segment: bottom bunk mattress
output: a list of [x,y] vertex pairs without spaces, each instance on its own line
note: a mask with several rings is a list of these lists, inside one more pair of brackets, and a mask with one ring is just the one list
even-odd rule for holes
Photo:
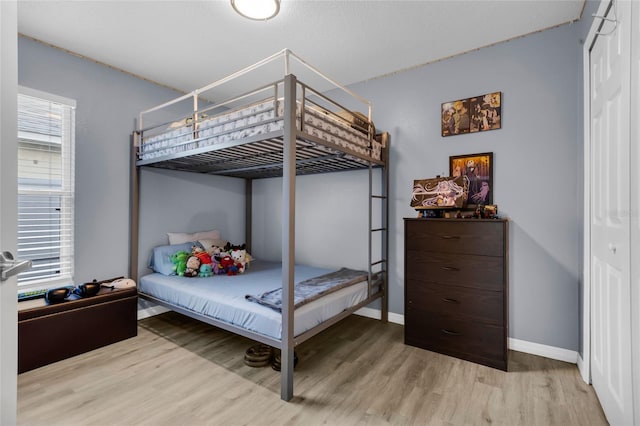
[[[277,339],[281,339],[282,329],[282,320],[281,313],[269,307],[247,300],[246,295],[254,296],[282,287],[282,264],[275,262],[253,261],[245,273],[232,276],[220,275],[204,278],[188,278],[154,273],[141,277],[138,284],[139,292],[181,308]],[[294,336],[299,335],[345,310],[363,301],[368,297],[366,275],[363,280],[320,297],[295,309],[294,324]],[[294,283],[296,283],[329,273],[336,270],[302,265],[295,265]]]

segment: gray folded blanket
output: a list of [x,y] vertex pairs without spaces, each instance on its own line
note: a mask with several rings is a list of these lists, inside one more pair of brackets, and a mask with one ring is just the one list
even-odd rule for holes
[[[309,279],[294,285],[294,309],[299,307],[332,292],[333,292],[367,279],[367,272],[345,268],[341,268],[340,270]],[[282,311],[282,288],[278,288],[258,295],[246,295],[245,298],[250,301],[258,303],[280,312]]]

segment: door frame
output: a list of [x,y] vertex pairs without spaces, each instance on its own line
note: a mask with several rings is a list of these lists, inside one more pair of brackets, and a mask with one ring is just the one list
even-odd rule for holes
[[[582,335],[582,357],[578,357],[578,368],[585,383],[591,383],[591,302],[591,252],[590,248],[591,236],[590,224],[591,220],[591,193],[590,189],[591,175],[591,141],[590,98],[591,76],[590,55],[591,49],[595,41],[601,21],[594,17],[583,46],[583,180],[583,264]],[[604,17],[611,0],[601,0],[596,15]]]
[[[7,250],[16,253],[17,241],[17,162],[6,160],[12,158],[17,159],[17,84],[18,80],[17,63],[17,0],[0,0],[0,140],[1,175],[0,184],[0,226],[4,231],[0,237],[0,250]],[[17,279],[13,277],[0,283],[0,425],[15,425],[17,420]]]

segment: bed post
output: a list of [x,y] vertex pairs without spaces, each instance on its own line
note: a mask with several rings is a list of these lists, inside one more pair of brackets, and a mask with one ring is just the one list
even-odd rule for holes
[[294,329],[294,274],[295,252],[295,199],[296,165],[296,81],[295,75],[290,74],[285,76],[284,83],[284,125],[283,144],[282,233],[282,289],[283,295],[282,318],[281,353],[281,399],[288,401],[292,399],[293,395]]
[[252,252],[252,246],[251,248],[252,240],[252,179],[248,177],[245,181],[245,240],[247,252],[250,253]]
[[386,146],[382,148],[382,155],[384,164],[381,173],[381,177],[382,195],[385,196],[382,209],[382,226],[387,229],[382,235],[382,256],[385,260],[383,276],[383,291],[381,305],[381,321],[385,323],[388,322],[389,288],[389,272],[390,268],[389,263],[389,201],[390,203],[389,193],[389,134],[385,133],[381,138],[386,138]]
[[138,253],[139,231],[139,169],[136,164],[138,140],[140,136],[138,132],[134,132],[131,138],[130,175],[130,230],[129,273],[129,277],[137,282],[138,278]]

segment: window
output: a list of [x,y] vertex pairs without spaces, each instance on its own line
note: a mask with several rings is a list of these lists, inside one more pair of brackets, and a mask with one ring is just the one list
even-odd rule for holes
[[18,286],[43,287],[71,283],[73,279],[74,264],[73,259],[74,225],[74,159],[75,127],[75,101],[26,88],[20,88],[18,98],[18,247],[17,252],[18,258],[31,260],[34,268],[18,275]]

